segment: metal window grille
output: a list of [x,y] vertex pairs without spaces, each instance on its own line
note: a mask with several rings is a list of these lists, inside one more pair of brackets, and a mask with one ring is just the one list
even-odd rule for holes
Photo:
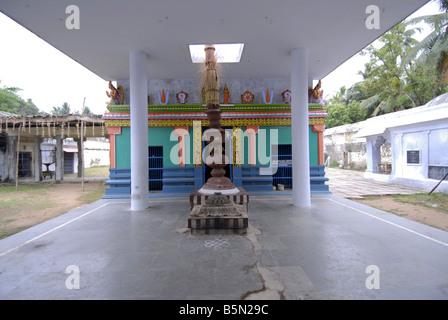
[[148,159],[149,177],[148,181],[149,185],[149,191],[155,191],[162,190],[163,182],[163,146],[148,146]]
[[272,154],[273,159],[278,159],[278,168],[277,172],[273,176],[273,185],[276,186],[279,184],[283,184],[285,188],[292,188],[292,147],[289,143],[288,145],[278,145],[277,149],[278,155]]

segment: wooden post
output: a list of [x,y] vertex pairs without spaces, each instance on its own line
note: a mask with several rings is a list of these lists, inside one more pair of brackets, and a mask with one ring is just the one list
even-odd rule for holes
[[16,151],[17,149],[16,156],[16,170],[15,177],[16,189],[16,193],[18,190],[18,173],[19,167],[18,169],[19,159],[20,145],[20,141],[21,129],[22,125],[20,123],[18,134],[17,146]]
[[84,131],[84,122],[85,121],[81,120],[81,140],[80,147],[81,145],[81,150],[78,150],[78,156],[81,156],[82,160],[81,161],[81,175],[82,187],[82,191],[84,191],[84,158],[83,149]]

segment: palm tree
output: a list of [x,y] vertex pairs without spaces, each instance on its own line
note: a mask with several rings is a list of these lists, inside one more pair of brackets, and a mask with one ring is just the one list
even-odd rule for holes
[[400,66],[400,63],[417,42],[413,37],[416,29],[412,28],[405,30],[405,24],[401,23],[391,29],[378,39],[378,45],[369,45],[361,54],[370,54],[370,61],[365,64],[365,70],[360,72],[364,79],[363,81],[355,85],[347,96],[349,99],[353,94],[361,103],[359,108],[368,110],[368,114],[372,116],[402,110],[410,106],[414,106],[412,99],[405,90],[406,82],[406,70]]
[[412,19],[406,22],[407,26],[417,25],[423,22],[427,23],[431,29],[431,33],[429,34],[414,47],[402,61],[402,66],[404,67],[412,64],[417,67],[423,67],[429,70],[435,70],[444,77],[445,83],[448,83],[448,0],[438,0],[440,13],[418,17]]
[[54,115],[68,115],[73,113],[71,109],[69,104],[66,102],[64,102],[61,107],[53,107],[52,112],[50,112]]

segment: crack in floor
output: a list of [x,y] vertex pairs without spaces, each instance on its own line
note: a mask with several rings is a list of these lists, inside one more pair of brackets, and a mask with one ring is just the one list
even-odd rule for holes
[[[253,265],[254,270],[257,272],[262,282],[262,287],[260,290],[252,291],[246,293],[240,298],[243,300],[284,300],[285,298],[283,292],[285,290],[285,286],[277,273],[261,266],[259,262]],[[252,225],[250,223],[247,230],[246,238],[251,242],[254,252],[262,249],[263,247],[258,241],[257,236],[261,235],[263,232]]]

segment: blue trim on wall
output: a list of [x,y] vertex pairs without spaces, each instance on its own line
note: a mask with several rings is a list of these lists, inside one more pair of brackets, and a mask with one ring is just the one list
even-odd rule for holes
[[[201,188],[203,184],[202,167],[186,166],[188,167],[163,167],[163,188],[162,192],[150,192],[148,197],[183,197],[187,195],[197,188]],[[273,191],[274,180],[272,175],[260,175],[260,170],[264,166],[242,166],[240,167],[233,167],[233,182],[236,187],[241,187],[250,193],[255,194],[270,194],[274,195],[285,194],[291,194],[291,191]],[[110,179],[105,183],[110,186],[107,188],[103,199],[119,199],[130,198],[130,168],[110,168]],[[311,194],[331,194],[329,187],[325,182],[329,180],[325,175],[325,166],[321,165],[312,165],[310,168],[310,176]]]

